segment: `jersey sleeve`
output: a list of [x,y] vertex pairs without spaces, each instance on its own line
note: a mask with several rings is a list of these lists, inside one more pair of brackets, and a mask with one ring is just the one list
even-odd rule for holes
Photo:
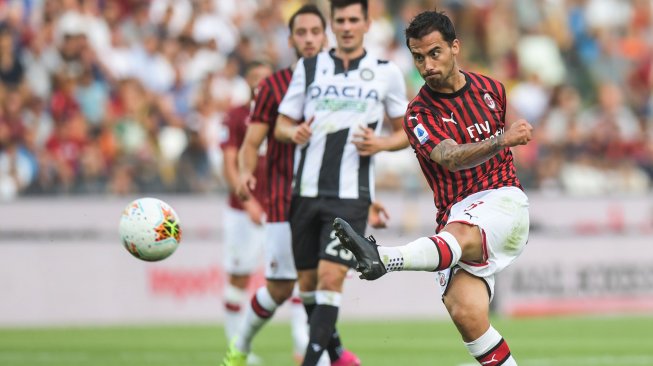
[[425,158],[430,160],[430,153],[440,142],[451,138],[446,131],[442,130],[438,122],[438,116],[430,110],[422,107],[409,107],[404,118],[404,130],[408,137],[410,143],[414,150]]
[[389,84],[390,82],[389,90],[384,103],[387,115],[391,118],[395,118],[403,116],[406,112],[408,104],[406,93],[406,86],[402,72],[394,63],[390,62],[387,65],[389,76]]
[[264,123],[269,125],[274,123],[273,119],[276,115],[276,108],[278,108],[272,89],[269,84],[269,80],[264,78],[258,86],[251,118],[251,122],[257,122]]
[[287,116],[297,121],[303,120],[304,103],[306,90],[306,79],[304,63],[304,59],[303,58],[298,61],[287,91],[279,107],[278,112]]
[[500,89],[501,105],[503,113],[502,114],[502,121],[505,125],[505,121],[507,110],[507,96],[505,87],[503,83],[499,83]]

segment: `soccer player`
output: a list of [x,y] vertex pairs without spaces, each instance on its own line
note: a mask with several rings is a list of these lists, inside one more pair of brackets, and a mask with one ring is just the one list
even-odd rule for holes
[[416,16],[406,30],[406,39],[416,67],[426,82],[409,106],[405,116],[404,128],[427,180],[434,193],[434,201],[438,210],[436,235],[421,238],[399,247],[378,247],[372,237],[366,238],[356,233],[361,231],[339,218],[334,223],[337,237],[357,258],[362,278],[373,280],[391,271],[438,271],[444,303],[470,354],[482,365],[517,365],[506,342],[489,321],[489,306],[494,294],[495,274],[507,267],[519,256],[527,242],[529,230],[528,200],[516,175],[510,147],[527,144],[531,140],[532,126],[522,119],[506,124],[506,95],[504,86],[493,78],[460,69],[456,59],[461,47],[450,19],[441,12],[427,11]]
[[[257,290],[246,310],[243,324],[223,361],[224,366],[245,365],[246,356],[250,353],[252,340],[265,323],[272,317],[278,307],[291,297],[297,277],[292,251],[290,227],[288,220],[290,205],[290,193],[294,160],[294,144],[278,142],[273,136],[279,105],[289,85],[292,75],[292,67],[280,70],[261,82],[243,144],[239,152],[240,183],[237,190],[240,197],[247,202],[255,191],[263,189],[266,200],[265,210],[267,215],[265,226],[265,265],[266,285]],[[298,57],[313,57],[323,49],[327,41],[325,32],[326,22],[316,5],[304,5],[292,15],[289,21],[289,44],[295,51]],[[292,321],[294,350],[297,361],[301,362],[308,340],[306,316],[300,299],[292,298]],[[328,349],[330,356],[320,362],[329,364],[329,357],[333,365],[342,366],[354,365],[357,358],[354,354],[342,348],[337,334],[335,333]],[[377,225],[383,225],[384,218],[387,214],[381,205],[375,205],[372,212],[378,219]],[[259,163],[258,152],[264,146],[267,142],[267,151],[264,167]],[[263,167],[267,183],[259,181],[255,172]]]
[[[252,198],[246,201],[242,201],[236,196],[235,191],[239,181],[237,162],[237,155],[244,138],[250,109],[249,103],[229,110],[224,120],[222,138],[220,145],[223,152],[223,163],[225,179],[230,189],[229,206],[224,212],[224,242],[223,263],[225,271],[228,275],[228,281],[223,294],[225,309],[225,332],[228,339],[232,339],[243,320],[242,302],[247,298],[246,290],[250,280],[250,276],[259,264],[260,256],[264,238],[262,223],[264,219],[264,211],[262,205],[264,201],[264,194],[262,189],[257,190]],[[261,80],[272,73],[272,67],[262,62],[252,62],[247,67],[245,78],[254,93],[255,88]],[[264,177],[263,173],[258,175]]]
[[[330,224],[337,215],[351,219],[358,230],[364,230],[368,216],[368,208],[374,196],[373,154],[383,150],[399,150],[409,144],[400,124],[407,105],[404,79],[397,66],[367,53],[363,47],[364,36],[370,26],[366,0],[332,0],[331,5],[331,26],[337,41],[337,48],[300,60],[295,69],[288,89],[279,107],[279,115],[275,129],[275,137],[283,142],[291,142],[297,144],[290,215],[293,251],[300,289],[300,294],[309,314],[309,341],[302,366],[315,365],[323,352],[332,340],[337,318],[343,284],[347,271],[356,263],[351,252],[336,248],[339,243]],[[392,124],[392,132],[387,136],[379,136],[386,112]]]

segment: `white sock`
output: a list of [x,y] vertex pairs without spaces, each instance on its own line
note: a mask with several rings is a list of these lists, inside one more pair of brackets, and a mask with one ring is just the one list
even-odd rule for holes
[[482,365],[491,365],[500,364],[503,366],[516,366],[517,364],[510,352],[508,345],[496,329],[490,326],[488,330],[479,338],[471,342],[465,344],[465,346],[471,355]]
[[227,284],[223,295],[225,310],[225,319],[224,328],[227,339],[230,340],[235,336],[242,321],[243,315],[242,307],[244,299],[246,298],[247,294],[246,290],[240,289],[230,284]]
[[262,286],[257,291],[246,308],[242,323],[235,341],[235,347],[240,351],[248,354],[251,350],[251,343],[253,338],[267,321],[271,318],[278,306],[273,299],[266,286]]
[[381,259],[388,272],[409,270],[414,271],[435,271],[450,268],[458,262],[462,253],[461,247],[455,237],[451,234],[447,232],[443,232],[432,237],[422,237],[403,246],[395,247],[385,247],[379,246],[378,248]]
[[289,302],[291,309],[291,331],[293,342],[293,349],[296,355],[303,355],[308,343],[308,326],[307,315],[301,299],[300,300],[298,286],[295,285],[292,296]]
[[316,304],[321,305],[328,305],[338,307],[340,307],[342,299],[342,295],[340,292],[323,290],[319,290],[315,292],[315,298]]

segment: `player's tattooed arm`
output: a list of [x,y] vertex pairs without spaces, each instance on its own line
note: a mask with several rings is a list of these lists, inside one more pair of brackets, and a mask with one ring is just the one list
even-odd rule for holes
[[504,143],[504,136],[500,135],[477,143],[457,144],[453,139],[448,139],[441,142],[430,152],[430,159],[451,171],[457,171],[474,167],[486,161],[507,147]]
[[508,126],[503,134],[476,143],[458,144],[453,139],[448,139],[441,142],[431,151],[430,158],[450,171],[457,171],[474,167],[484,162],[506,148],[521,145],[526,145],[532,138],[532,127],[525,119],[521,119]]

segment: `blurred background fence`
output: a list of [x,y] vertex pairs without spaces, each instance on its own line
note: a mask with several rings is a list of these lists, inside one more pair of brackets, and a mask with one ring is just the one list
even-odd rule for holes
[[[176,208],[183,230],[182,244],[173,256],[159,263],[143,262],[131,256],[121,245],[117,228],[120,214],[129,199],[81,196],[58,198],[28,198],[0,205],[0,295],[0,326],[110,324],[198,322],[220,322],[223,318],[222,294],[225,278],[221,263],[222,195],[176,195],[161,197]],[[605,199],[557,198],[531,194],[532,234],[527,248],[521,258],[498,277],[495,310],[504,316],[522,316],[653,313],[653,252],[650,248],[653,229],[653,198],[613,198]],[[407,272],[372,282],[361,281],[354,275],[346,281],[342,319],[429,319],[446,317],[435,274]],[[434,232],[432,198],[428,193],[402,194],[384,192],[379,196],[393,215],[389,229],[369,231],[384,245],[396,245]],[[259,270],[251,289],[263,283],[263,275]],[[287,319],[285,306],[276,319]]]

